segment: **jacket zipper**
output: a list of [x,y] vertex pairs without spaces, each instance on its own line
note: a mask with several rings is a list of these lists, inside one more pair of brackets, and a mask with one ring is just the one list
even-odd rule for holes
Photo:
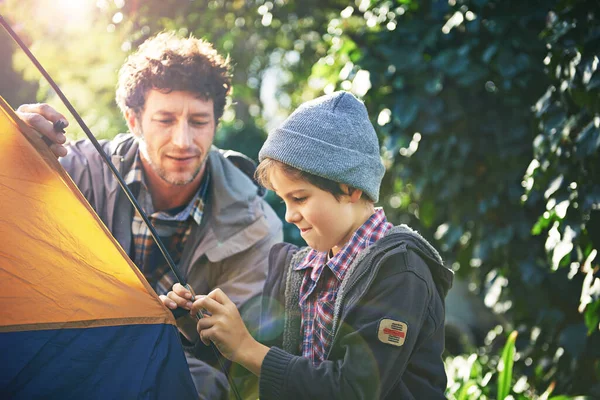
[[[358,276],[346,289],[340,300],[340,304],[342,305],[347,294],[361,279],[369,270],[369,268],[364,268]],[[335,328],[336,330],[330,347],[325,358],[329,359],[330,354],[338,337],[339,333],[339,329]],[[367,291],[378,272],[381,266],[381,262],[374,265],[378,269],[373,273],[373,277],[367,286]],[[336,325],[337,327],[341,326],[344,321],[343,314],[343,308],[341,307],[339,312],[340,318]],[[406,251],[406,246],[403,242],[398,248]],[[389,251],[383,251],[382,258],[387,252]],[[378,254],[370,256],[373,258]],[[363,292],[360,297],[361,297],[365,294]],[[365,262],[364,258],[362,261]]]

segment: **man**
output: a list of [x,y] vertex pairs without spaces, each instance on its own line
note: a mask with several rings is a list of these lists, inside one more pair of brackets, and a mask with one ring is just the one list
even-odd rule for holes
[[[142,44],[136,53],[130,56],[120,70],[116,99],[132,133],[119,135],[110,141],[103,141],[102,146],[153,223],[172,257],[196,293],[208,293],[217,286],[227,292],[242,312],[252,309],[253,300],[261,293],[267,270],[267,255],[271,246],[282,240],[281,221],[262,198],[260,190],[242,170],[253,169],[253,163],[240,153],[220,151],[212,146],[216,128],[224,109],[231,85],[228,62],[219,55],[209,43],[192,37],[181,38],[169,33],[161,33]],[[22,119],[52,141],[51,148],[105,224],[146,277],[166,305],[173,308],[165,295],[175,283],[175,279],[141,219],[89,140],[66,145],[64,134],[54,131],[52,123],[67,120],[50,106],[37,104],[19,106],[18,113]],[[201,398],[218,398],[226,396],[227,384],[225,377],[202,361],[191,356],[191,351],[201,347],[192,316],[186,315],[177,319],[193,379]],[[203,348],[203,360],[215,366],[208,348]]]

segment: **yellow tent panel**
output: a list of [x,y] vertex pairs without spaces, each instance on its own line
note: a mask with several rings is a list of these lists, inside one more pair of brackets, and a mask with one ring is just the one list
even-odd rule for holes
[[83,326],[87,327],[108,325],[165,323],[174,324],[173,316],[162,304],[141,274],[106,228],[37,133],[22,123],[7,104],[0,97],[0,280],[3,284],[0,299],[2,306],[0,321],[0,332]]

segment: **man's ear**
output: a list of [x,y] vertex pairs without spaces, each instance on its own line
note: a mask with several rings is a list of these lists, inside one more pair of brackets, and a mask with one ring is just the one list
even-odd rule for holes
[[134,134],[136,136],[140,136],[139,133],[141,131],[138,126],[138,120],[137,115],[134,110],[130,108],[126,110],[125,114],[125,118],[130,132]]

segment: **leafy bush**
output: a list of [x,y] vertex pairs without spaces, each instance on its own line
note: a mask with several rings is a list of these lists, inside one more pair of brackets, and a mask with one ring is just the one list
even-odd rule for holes
[[[590,0],[362,0],[351,3],[340,1],[224,1],[153,0],[149,1],[98,2],[102,7],[84,35],[74,37],[54,28],[54,22],[31,24],[31,41],[47,67],[77,100],[93,130],[110,136],[125,127],[113,103],[114,73],[130,49],[161,28],[174,29],[206,38],[234,59],[234,104],[224,116],[217,143],[255,157],[268,129],[301,102],[336,89],[351,90],[363,98],[380,135],[387,172],[382,189],[382,203],[393,223],[408,223],[433,239],[459,277],[470,281],[473,292],[479,294],[502,322],[502,327],[488,333],[482,346],[469,355],[448,358],[449,396],[461,398],[514,396],[520,398],[586,394],[600,397],[600,273],[599,269],[600,145],[600,45],[599,2]],[[505,345],[504,331],[518,331],[505,348],[514,349],[513,367],[498,371],[500,348]],[[5,0],[11,12],[25,22],[33,0]],[[38,80],[19,55],[15,67],[30,80]],[[51,98],[46,85],[40,82],[39,101]],[[86,80],[93,82],[93,91],[81,89]],[[287,239],[299,240],[293,229],[288,229]]]
[[[380,133],[388,169],[383,189],[385,205],[392,220],[409,223],[435,239],[458,275],[470,279],[474,290],[483,293],[486,304],[502,318],[507,329],[519,331],[514,363],[515,379],[532,388],[531,393],[543,393],[549,386],[558,394],[599,394],[598,294],[599,288],[596,234],[598,199],[598,96],[597,87],[598,23],[595,17],[599,6],[591,2],[513,1],[434,1],[364,2],[344,10],[330,22],[324,39],[329,43],[329,53],[314,66],[311,81],[319,83],[302,89],[312,95],[337,89],[351,89],[362,96]],[[494,347],[491,339],[488,347],[483,347],[475,358],[490,357]]]
[[585,396],[577,396],[573,397],[562,395],[550,397],[556,387],[553,383],[541,394],[528,385],[526,378],[522,376],[517,380],[513,381],[514,358],[516,354],[516,340],[518,335],[517,331],[513,331],[508,336],[500,355],[496,355],[489,352],[483,354],[475,353],[465,356],[447,357],[446,362],[446,369],[448,373],[449,382],[446,394],[450,399],[462,400],[475,399],[527,399],[534,398],[554,400],[583,400],[592,398]]

